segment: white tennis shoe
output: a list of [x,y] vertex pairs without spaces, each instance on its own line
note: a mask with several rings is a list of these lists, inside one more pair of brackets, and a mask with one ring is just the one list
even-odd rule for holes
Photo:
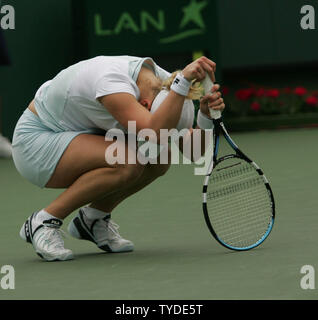
[[22,227],[20,231],[20,235],[22,239],[31,244],[32,244],[37,254],[42,258],[47,261],[62,261],[69,260],[73,259],[73,254],[71,250],[64,248],[63,232],[60,228],[62,224],[62,221],[58,219],[51,219],[39,222],[36,216],[36,212],[33,215],[29,217]]
[[110,213],[102,219],[88,219],[83,210],[81,208],[77,215],[70,223],[68,227],[68,231],[72,237],[83,240],[87,240],[93,242],[102,250],[115,253],[134,251],[134,245],[132,242],[121,237],[118,231],[119,226],[110,219]]

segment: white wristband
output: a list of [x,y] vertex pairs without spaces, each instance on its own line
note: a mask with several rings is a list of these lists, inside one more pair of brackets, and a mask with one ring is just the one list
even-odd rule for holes
[[212,129],[213,127],[213,123],[212,119],[209,118],[201,112],[201,110],[200,109],[197,115],[197,125],[202,129]]
[[187,96],[189,92],[189,90],[191,86],[191,82],[186,79],[181,72],[175,78],[171,86],[171,90],[172,90],[179,94],[183,96]]

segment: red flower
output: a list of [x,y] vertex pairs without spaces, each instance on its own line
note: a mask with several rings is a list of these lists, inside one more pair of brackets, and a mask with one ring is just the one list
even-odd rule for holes
[[255,101],[255,102],[252,103],[250,107],[251,107],[251,110],[255,111],[259,111],[261,107],[260,103],[259,103]]
[[266,91],[266,95],[267,97],[276,98],[280,95],[280,93],[278,89],[271,89]]
[[249,89],[241,89],[236,92],[236,95],[237,99],[242,100],[247,100],[253,95],[254,91],[252,88],[247,88]]
[[303,96],[307,93],[307,89],[303,87],[297,87],[296,89],[295,87],[294,94],[299,96]]
[[228,87],[224,87],[222,88],[221,89],[222,95],[225,96],[229,94],[230,90]]
[[258,88],[260,89],[256,90],[255,94],[257,97],[261,97],[265,95],[265,91],[266,92],[264,88]]
[[315,96],[311,96],[309,97],[305,100],[306,104],[310,105],[311,106],[316,106],[318,102],[318,98]]

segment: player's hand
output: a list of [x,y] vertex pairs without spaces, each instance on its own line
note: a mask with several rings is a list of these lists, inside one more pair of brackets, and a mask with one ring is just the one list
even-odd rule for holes
[[199,82],[201,82],[206,76],[206,72],[209,75],[213,82],[215,82],[215,76],[214,74],[216,70],[216,63],[209,59],[203,56],[193,62],[187,66],[186,66],[182,72],[183,76],[189,81],[191,81],[195,79]]
[[209,107],[210,108],[214,110],[218,110],[222,112],[225,108],[225,104],[220,91],[220,86],[221,85],[215,84],[212,89],[210,94],[206,95],[200,99],[200,108],[201,112],[210,117]]

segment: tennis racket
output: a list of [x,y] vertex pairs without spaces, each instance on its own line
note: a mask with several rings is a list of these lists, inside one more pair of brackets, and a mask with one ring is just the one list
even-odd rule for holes
[[[220,244],[229,249],[239,251],[244,251],[252,249],[260,245],[269,235],[273,227],[275,218],[275,207],[273,194],[268,181],[262,171],[255,162],[248,158],[239,148],[230,137],[223,123],[221,112],[216,110],[210,109],[210,113],[213,120],[214,127],[213,132],[213,155],[204,181],[203,192],[203,211],[206,223],[212,235]],[[226,155],[218,158],[221,133],[235,153]],[[208,75],[202,83],[206,93],[211,92],[213,84]]]

